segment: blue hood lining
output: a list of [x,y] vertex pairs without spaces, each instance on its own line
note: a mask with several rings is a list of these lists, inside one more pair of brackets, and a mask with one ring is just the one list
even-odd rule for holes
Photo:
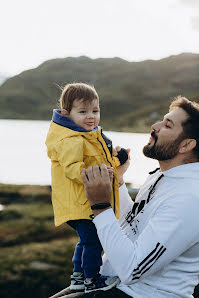
[[[91,132],[87,130],[79,126],[75,123],[68,117],[63,115],[61,115],[61,110],[55,109],[53,111],[52,121],[57,124],[70,129],[74,131],[83,132]],[[97,126],[91,131],[96,131],[98,130],[98,126]]]

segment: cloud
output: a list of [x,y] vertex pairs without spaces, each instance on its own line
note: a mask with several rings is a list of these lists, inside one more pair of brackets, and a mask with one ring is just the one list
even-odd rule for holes
[[179,0],[178,4],[179,4],[183,5],[187,13],[187,16],[189,16],[190,25],[191,25],[193,31],[199,31],[199,9],[198,11],[199,5],[199,0]]
[[191,18],[191,24],[193,29],[197,31],[199,31],[199,16],[195,16]]
[[192,7],[199,7],[199,1],[197,0],[179,0],[180,3],[187,6]]

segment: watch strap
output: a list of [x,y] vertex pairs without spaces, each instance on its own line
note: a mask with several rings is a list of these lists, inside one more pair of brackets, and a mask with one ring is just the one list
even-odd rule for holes
[[92,205],[91,208],[93,210],[99,210],[104,209],[111,206],[110,202],[106,202],[104,203],[100,203]]

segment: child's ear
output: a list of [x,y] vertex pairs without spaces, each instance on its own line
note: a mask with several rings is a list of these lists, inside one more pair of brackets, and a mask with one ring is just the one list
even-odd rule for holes
[[68,114],[69,116],[69,112],[65,109],[61,109],[61,115],[67,116]]

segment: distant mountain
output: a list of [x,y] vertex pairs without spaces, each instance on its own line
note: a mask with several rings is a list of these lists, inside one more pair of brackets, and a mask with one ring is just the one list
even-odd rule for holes
[[25,71],[18,75],[7,80],[0,88],[0,118],[5,119],[40,119],[44,120],[51,119],[52,109],[57,107],[57,102],[61,92],[58,86],[63,86],[67,83],[72,82],[86,82],[94,85],[99,93],[101,109],[101,125],[107,130],[148,131],[151,124],[159,119],[168,110],[168,106],[172,98],[180,94],[194,100],[199,101],[199,54],[184,53],[176,56],[172,56],[157,61],[149,60],[141,62],[131,62],[118,58],[106,58],[92,59],[83,56],[76,58],[71,57],[46,61],[36,68]]

